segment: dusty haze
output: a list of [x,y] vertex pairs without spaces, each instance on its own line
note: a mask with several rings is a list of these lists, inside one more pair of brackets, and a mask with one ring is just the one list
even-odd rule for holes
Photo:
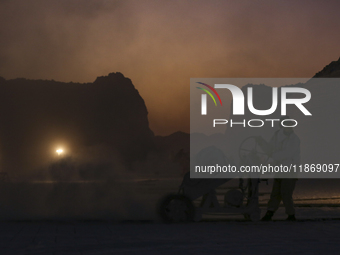
[[338,13],[340,2],[336,1],[186,1],[82,1],[78,0],[68,1],[16,1],[0,0],[0,76],[9,79],[20,77],[31,79],[52,79],[60,81],[93,82],[97,76],[106,75],[111,72],[121,72],[132,80],[146,102],[149,113],[150,127],[157,134],[168,134],[178,130],[189,132],[189,78],[194,77],[311,77],[325,65],[338,58],[339,53],[338,44],[340,37],[339,31],[340,17]]

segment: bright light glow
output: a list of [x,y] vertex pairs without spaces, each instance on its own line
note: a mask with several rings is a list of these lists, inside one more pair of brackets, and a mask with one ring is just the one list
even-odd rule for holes
[[60,155],[63,153],[63,149],[57,149],[56,152],[59,156]]

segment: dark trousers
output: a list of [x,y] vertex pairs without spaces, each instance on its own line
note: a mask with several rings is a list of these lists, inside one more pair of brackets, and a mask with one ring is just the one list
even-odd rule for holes
[[282,201],[284,205],[286,213],[289,215],[291,215],[295,214],[293,199],[292,197],[295,186],[297,179],[279,179],[275,178],[269,202],[268,203],[268,210],[273,211],[275,212],[278,208],[281,202]]

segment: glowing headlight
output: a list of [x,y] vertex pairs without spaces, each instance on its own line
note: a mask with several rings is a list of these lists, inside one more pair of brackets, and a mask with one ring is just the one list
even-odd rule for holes
[[59,156],[60,155],[63,153],[63,149],[57,149],[56,152]]

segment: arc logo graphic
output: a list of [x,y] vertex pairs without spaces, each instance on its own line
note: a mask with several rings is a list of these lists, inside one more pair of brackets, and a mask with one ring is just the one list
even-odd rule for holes
[[[286,115],[286,109],[288,104],[293,104],[305,115],[313,115],[302,105],[307,102],[311,99],[311,95],[310,91],[304,88],[296,87],[280,87],[281,91],[281,115]],[[219,95],[215,89],[227,89],[231,92],[233,99],[233,115],[244,115],[244,100],[245,102],[243,91],[238,87],[234,85],[230,84],[215,84],[214,88],[208,84],[196,82],[207,87],[215,93],[219,100],[222,107],[222,102]],[[272,104],[270,108],[266,110],[259,110],[254,108],[253,101],[253,88],[248,86],[247,91],[247,103],[249,111],[255,115],[263,116],[272,114],[276,111],[278,104],[278,88],[273,86],[272,90]],[[207,115],[207,95],[202,93],[201,98],[201,115]],[[303,98],[287,98],[288,93],[300,93],[306,96]],[[217,106],[216,100],[213,96],[208,90],[198,87],[197,88],[202,90],[206,92],[213,100],[216,106]]]
[[[202,94],[201,97],[201,115],[206,115],[207,113],[207,96],[206,94]],[[197,82],[197,83],[205,86],[215,93],[215,94],[219,100],[219,101],[222,107],[222,102],[220,97],[216,90],[211,86],[207,84],[201,82]],[[213,100],[215,104],[216,107],[217,105],[216,101],[213,95],[207,90],[203,88],[199,87],[196,88],[199,89],[200,89],[206,92]]]

